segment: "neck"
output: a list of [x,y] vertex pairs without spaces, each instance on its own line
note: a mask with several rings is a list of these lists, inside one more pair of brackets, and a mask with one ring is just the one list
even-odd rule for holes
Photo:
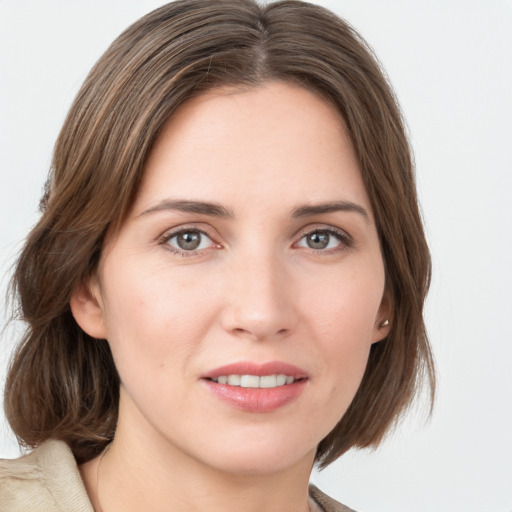
[[207,510],[211,512],[261,512],[306,512],[310,510],[308,503],[308,484],[315,454],[309,453],[294,465],[278,471],[253,471],[242,474],[228,471],[206,465],[182,452],[165,440],[151,436],[144,436],[124,428],[121,422],[116,432],[116,437],[106,452],[83,466],[81,472],[94,508],[99,512],[106,512],[150,510],[156,512],[172,510],[176,512],[191,512]]

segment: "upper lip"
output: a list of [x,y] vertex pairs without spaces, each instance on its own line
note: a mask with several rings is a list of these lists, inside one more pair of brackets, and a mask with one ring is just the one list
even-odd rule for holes
[[257,363],[249,361],[242,361],[221,366],[209,371],[202,375],[202,378],[211,379],[215,379],[220,376],[237,375],[248,375],[263,376],[284,374],[285,375],[294,377],[296,379],[307,378],[308,376],[306,371],[294,365],[279,361],[272,361],[264,363]]

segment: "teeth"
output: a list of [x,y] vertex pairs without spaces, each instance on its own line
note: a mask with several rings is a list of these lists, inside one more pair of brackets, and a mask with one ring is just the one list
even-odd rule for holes
[[240,381],[240,386],[242,387],[249,388],[255,388],[260,387],[260,379],[258,376],[250,375],[242,375]]
[[[281,386],[286,384],[287,379],[286,375],[281,374],[276,376],[276,384],[277,386]],[[293,382],[293,378],[292,376],[292,381],[290,382]]]
[[229,385],[236,386],[240,386],[241,384],[241,376],[239,375],[231,375],[227,377],[227,382]]
[[271,375],[269,376],[261,376],[259,379],[259,387],[262,388],[273,388],[277,386],[277,376],[275,375]]
[[248,388],[274,388],[280,386],[291,384],[295,381],[294,377],[281,374],[276,375],[261,376],[251,375],[236,375],[220,376],[213,380],[221,384],[227,384],[233,386],[238,386]]

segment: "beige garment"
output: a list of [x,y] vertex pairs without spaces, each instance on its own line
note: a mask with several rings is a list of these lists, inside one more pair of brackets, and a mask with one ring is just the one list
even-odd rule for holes
[[[9,460],[0,460],[0,512],[95,512],[89,500],[73,455],[69,447],[63,441],[49,440],[29,454],[17,459]],[[331,499],[311,484],[309,494],[321,512],[354,512],[348,508]]]
[[46,442],[29,454],[15,460],[0,460],[0,512],[93,512],[93,508],[89,500],[73,455],[69,447],[62,441],[51,440]]

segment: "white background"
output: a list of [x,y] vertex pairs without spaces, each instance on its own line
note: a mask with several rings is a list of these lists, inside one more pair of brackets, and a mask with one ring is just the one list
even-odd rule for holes
[[[328,0],[321,2],[349,20],[373,46],[392,80],[408,121],[417,162],[419,190],[434,260],[434,279],[427,310],[427,322],[439,370],[439,393],[433,419],[427,424],[420,413],[413,413],[376,452],[351,452],[313,479],[323,490],[361,512],[512,512],[512,309],[512,0],[421,0]],[[65,114],[89,68],[118,33],[143,14],[165,2],[154,0],[0,0],[0,270],[3,296],[8,281],[5,277],[26,233],[37,218],[37,205],[50,160],[52,147]],[[13,457],[19,454],[16,443],[0,415],[0,457]],[[5,332],[0,345],[0,383],[5,379],[5,365],[15,337],[11,328]]]

